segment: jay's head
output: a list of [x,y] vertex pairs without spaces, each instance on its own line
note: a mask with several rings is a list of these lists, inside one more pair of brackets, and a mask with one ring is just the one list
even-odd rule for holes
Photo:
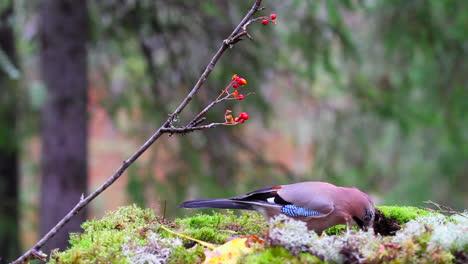
[[366,231],[370,228],[373,227],[375,215],[375,209],[373,204],[368,195],[355,188],[349,189],[349,193],[350,209],[351,217],[358,227]]

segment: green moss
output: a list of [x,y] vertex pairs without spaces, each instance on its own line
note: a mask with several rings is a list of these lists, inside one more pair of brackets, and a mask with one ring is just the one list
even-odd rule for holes
[[346,231],[346,225],[337,225],[332,227],[331,227],[325,230],[324,232],[328,235],[337,235],[342,233]]
[[[345,230],[347,229],[346,225],[338,225],[331,227],[325,230],[324,232],[328,235],[338,235],[342,234],[347,231]],[[352,226],[351,229],[357,231],[360,229],[356,226]]]
[[[228,238],[236,235],[253,234],[257,234],[267,229],[267,224],[263,218],[258,213],[252,212],[246,212],[241,215],[236,215],[231,211],[227,211],[227,214],[215,213],[211,215],[200,214],[193,217],[175,220],[175,224],[179,226],[178,231],[188,236],[208,242],[218,244],[224,243]],[[183,242],[187,243],[190,242],[186,240]]]
[[256,252],[245,257],[239,261],[239,263],[252,264],[281,264],[285,263],[296,264],[305,263],[318,264],[322,264],[326,263],[321,260],[317,257],[313,255],[306,253],[302,253],[297,256],[291,255],[289,251],[284,248],[280,247],[275,247],[271,248],[267,248],[261,251],[256,251]]
[[409,222],[411,220],[421,216],[428,216],[433,215],[438,213],[431,211],[430,211],[415,207],[407,206],[377,206],[376,208],[380,210],[387,217],[392,217],[394,218],[401,224]]
[[429,243],[432,234],[429,232],[423,232],[416,240],[416,241],[423,249],[424,252],[426,248],[428,243]]
[[50,263],[129,263],[128,259],[122,254],[122,245],[128,243],[130,240],[139,243],[144,243],[145,239],[144,234],[139,231],[151,228],[152,225],[149,220],[155,218],[153,211],[149,209],[144,210],[136,206],[120,207],[116,212],[109,212],[100,220],[87,221],[81,225],[84,230],[83,234],[71,234],[70,242],[71,246],[69,249],[62,252],[56,252],[51,255]]
[[[72,234],[70,240],[71,247],[63,252],[56,251],[51,255],[50,263],[129,263],[128,258],[122,254],[122,246],[130,243],[144,246],[147,242],[147,233],[152,232],[158,233],[163,237],[176,237],[161,229],[162,220],[156,217],[151,209],[142,209],[134,205],[120,208],[113,212],[107,213],[102,219],[88,221],[82,224],[83,234]],[[174,224],[166,223],[173,231],[211,243],[222,244],[230,237],[247,234],[258,234],[266,231],[267,224],[258,213],[244,213],[240,216],[228,211],[227,214],[215,213],[211,215],[205,215],[201,214],[196,216],[182,219],[177,219]],[[194,249],[187,249],[180,247],[174,247],[169,263],[201,263],[204,257],[202,247],[198,246]],[[186,240],[186,244],[194,243]]]
[[217,244],[221,244],[225,242],[232,234],[228,234],[221,232],[223,231],[217,232],[214,228],[208,227],[203,227],[198,229],[194,229],[184,230],[184,234],[190,237],[198,239],[203,241]]
[[203,247],[199,245],[195,245],[194,248],[188,249],[187,249],[183,247],[176,247],[172,253],[168,263],[171,264],[176,264],[197,263],[201,263],[205,258],[204,253],[204,249]]

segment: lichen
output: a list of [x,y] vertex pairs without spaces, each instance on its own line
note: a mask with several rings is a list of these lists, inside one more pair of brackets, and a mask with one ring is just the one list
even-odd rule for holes
[[161,238],[157,233],[152,232],[147,236],[147,240],[145,245],[141,245],[137,243],[130,242],[122,245],[122,250],[123,254],[128,258],[131,263],[138,264],[161,264],[166,263],[171,255],[173,248],[182,246],[182,241],[177,238]]
[[273,246],[279,245],[284,247],[293,253],[306,252],[312,243],[317,240],[318,236],[315,232],[309,232],[305,223],[301,221],[297,221],[284,215],[278,215],[270,222],[270,226],[269,237],[270,241]]
[[[465,257],[460,253],[468,247],[468,217],[468,212],[461,215],[447,217],[437,213],[422,214],[408,221],[404,227],[393,236],[382,236],[375,234],[372,229],[366,232],[361,230],[357,231],[349,229],[338,235],[331,235],[325,234],[318,236],[315,232],[307,230],[306,225],[302,222],[293,220],[284,216],[279,216],[272,220],[269,235],[272,245],[284,247],[295,256],[302,252],[310,253],[319,257],[326,261],[336,263],[364,262],[403,263],[452,263],[455,254]],[[401,221],[407,221],[411,216],[400,214]],[[395,215],[409,210],[404,209],[398,211]]]
[[294,220],[283,215],[279,215],[271,221],[271,226],[269,236],[273,245],[283,246],[295,255],[301,252],[306,252],[311,253],[317,256],[321,256],[326,261],[340,263],[344,262],[344,257],[342,253],[343,249],[352,249],[356,248],[355,257],[362,259],[374,253],[378,247],[378,243],[370,243],[377,239],[372,229],[367,232],[361,231],[357,232],[351,229],[338,236],[334,235],[330,236],[326,234],[319,236],[313,231],[308,231],[304,222]]
[[[409,222],[408,225],[414,229],[418,229],[422,232],[431,233],[430,237],[427,242],[427,249],[431,251],[440,250],[448,251],[453,250],[457,251],[462,250],[468,245],[468,211],[466,211],[461,215],[455,215],[449,218],[442,215],[433,215],[420,217]],[[417,235],[413,235],[415,238]]]

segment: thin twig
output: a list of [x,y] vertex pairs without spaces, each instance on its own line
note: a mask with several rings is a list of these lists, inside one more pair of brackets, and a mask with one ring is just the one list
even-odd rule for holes
[[443,205],[437,203],[429,200],[424,202],[426,204],[430,204],[438,208],[438,211],[443,213],[456,214],[466,218],[468,218],[468,216],[467,216],[456,210],[450,207]]
[[196,126],[194,125],[197,124],[200,118],[211,108],[215,105],[225,100],[226,100],[229,95],[226,96],[220,99],[219,98],[214,101],[213,101],[208,105],[191,121],[189,123],[186,127]]
[[195,94],[199,89],[213,69],[216,63],[225,51],[233,44],[232,42],[236,39],[235,37],[244,25],[246,23],[249,21],[251,16],[258,11],[260,4],[262,0],[256,0],[254,4],[247,14],[237,26],[235,29],[227,39],[223,41],[223,44],[216,53],[195,85],[191,91],[184,100],[174,112],[165,124],[167,126],[175,117],[181,113],[181,112],[192,99]]
[[[158,130],[132,155],[126,160],[124,160],[120,168],[97,189],[92,193],[83,199],[80,199],[73,209],[63,218],[45,235],[30,249],[12,263],[15,264],[20,264],[25,262],[61,229],[82,209],[117,180],[129,166],[143,154],[162,134],[167,132],[172,133],[179,133],[177,128],[170,128],[168,127],[172,122],[182,111],[193,98],[207,78],[222,55],[233,43],[236,39],[235,37],[240,31],[244,25],[249,21],[253,14],[257,12],[260,6],[261,0],[256,0],[251,8],[227,39],[223,43],[210,61],[205,70],[195,85],[182,102]],[[216,123],[208,125],[209,126],[216,126]],[[167,131],[167,129],[172,129],[173,131]]]
[[164,205],[163,218],[162,219],[164,224],[165,217],[166,215],[167,201],[168,200],[164,200]]
[[195,131],[199,130],[203,130],[213,128],[217,126],[224,126],[235,125],[238,123],[211,123],[207,125],[195,126],[196,127],[191,126],[179,127],[173,127],[163,128],[160,130],[164,133],[177,134],[184,134]]
[[205,117],[203,117],[201,118],[192,124],[191,126],[197,126],[202,123],[208,118]]
[[216,245],[200,240],[196,239],[180,233],[175,232],[169,229],[163,225],[159,226],[164,230],[174,235],[190,240],[194,241],[200,244],[205,247],[210,248],[208,249],[214,250],[216,247]]
[[[230,86],[228,86],[218,97],[215,101],[213,101],[209,104],[191,121],[185,127],[187,128],[196,126],[205,120],[206,118],[202,116],[211,108],[215,105],[223,101],[228,100],[239,100],[239,98],[231,97],[230,98],[231,94],[227,92],[227,91]],[[255,92],[250,92],[243,97],[246,98],[251,95],[255,95]],[[221,96],[225,93],[227,93],[227,95],[221,98]]]

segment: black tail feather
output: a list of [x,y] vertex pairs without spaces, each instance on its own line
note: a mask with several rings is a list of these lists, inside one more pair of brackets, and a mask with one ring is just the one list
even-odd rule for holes
[[195,199],[197,200],[186,201],[179,205],[178,207],[187,208],[209,208],[230,209],[237,209],[250,210],[254,210],[251,205],[244,203],[239,202],[228,199]]

